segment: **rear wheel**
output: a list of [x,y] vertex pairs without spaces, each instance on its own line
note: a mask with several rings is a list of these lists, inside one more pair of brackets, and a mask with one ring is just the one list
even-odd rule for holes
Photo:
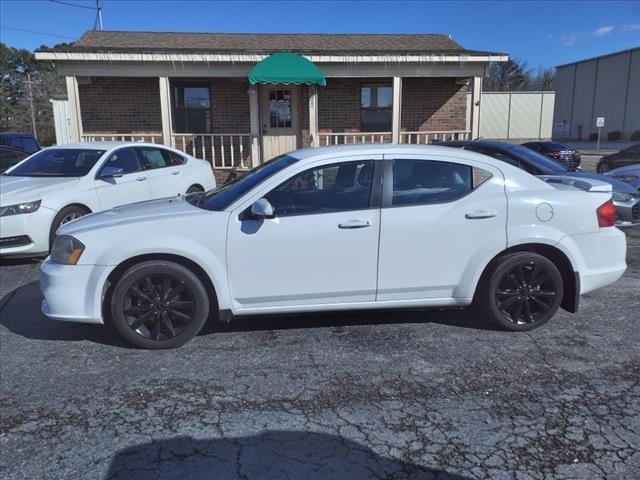
[[163,349],[176,348],[186,343],[196,336],[206,322],[210,308],[207,293],[201,281],[191,270],[177,263],[157,260],[144,262],[134,266],[125,272],[115,285],[111,299],[111,316],[115,327],[126,340],[139,347],[150,349]]
[[522,252],[505,255],[499,259],[480,287],[479,295],[476,300],[479,307],[494,323],[507,330],[518,331],[532,330],[548,322],[556,313],[562,300],[563,292],[562,276],[559,270],[548,258],[535,253]]
[[191,193],[203,192],[204,190],[201,186],[197,185],[193,185],[189,187],[186,192],[186,195],[193,194]]

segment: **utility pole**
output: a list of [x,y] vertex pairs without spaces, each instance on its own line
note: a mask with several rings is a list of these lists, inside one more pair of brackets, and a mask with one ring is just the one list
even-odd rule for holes
[[36,127],[35,114],[33,100],[32,88],[31,86],[33,82],[31,82],[30,76],[29,72],[25,72],[27,76],[27,82],[29,94],[30,109],[31,113],[31,118],[33,134],[37,141],[37,132]]
[[98,21],[99,29],[102,30],[103,30],[102,10],[101,1],[102,0],[96,0],[96,4]]

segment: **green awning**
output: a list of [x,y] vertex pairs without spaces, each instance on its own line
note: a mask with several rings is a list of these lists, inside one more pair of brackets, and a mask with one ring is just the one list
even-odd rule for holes
[[314,63],[299,55],[288,52],[281,52],[272,54],[261,61],[254,66],[249,73],[248,80],[251,85],[268,83],[271,84],[316,84],[322,86],[326,86],[326,79],[320,70]]

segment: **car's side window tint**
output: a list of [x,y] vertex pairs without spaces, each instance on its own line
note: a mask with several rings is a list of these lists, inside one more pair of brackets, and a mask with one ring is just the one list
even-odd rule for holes
[[145,170],[163,168],[167,166],[167,163],[161,149],[150,147],[140,147],[136,149],[140,155],[140,160],[142,165],[142,169]]
[[102,168],[107,167],[122,168],[125,174],[136,172],[140,171],[140,163],[136,152],[134,148],[124,148],[117,151],[109,157],[109,159],[103,164]]
[[182,165],[187,161],[184,157],[174,152],[167,150],[161,150],[163,156],[167,165],[170,166],[177,166]]
[[277,216],[327,213],[332,212],[367,209],[369,206],[373,181],[374,160],[346,162],[321,166],[307,170],[292,177],[270,192],[266,197],[272,205]]
[[393,163],[393,185],[392,206],[399,206],[420,205],[449,202],[463,197],[489,179],[492,175],[487,171],[462,164],[438,161],[403,159],[396,159]]

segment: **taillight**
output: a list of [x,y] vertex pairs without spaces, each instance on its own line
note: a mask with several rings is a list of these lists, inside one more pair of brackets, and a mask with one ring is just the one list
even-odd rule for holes
[[598,222],[599,227],[610,227],[614,226],[616,217],[616,212],[615,207],[612,200],[610,199],[599,207],[596,211]]

